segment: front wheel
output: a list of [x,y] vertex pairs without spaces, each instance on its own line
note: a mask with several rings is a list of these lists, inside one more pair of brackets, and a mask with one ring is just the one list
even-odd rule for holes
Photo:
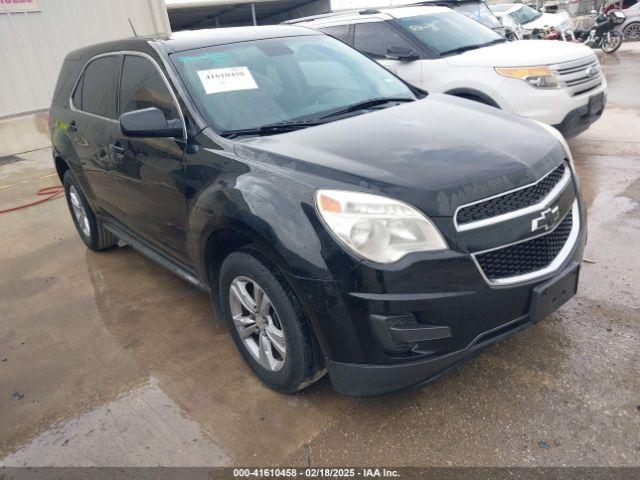
[[224,260],[220,272],[220,300],[221,312],[229,326],[234,342],[248,365],[259,379],[271,388],[284,393],[295,393],[319,379],[324,372],[324,359],[302,307],[281,273],[256,251],[249,250],[232,253]]
[[613,53],[619,49],[623,41],[623,37],[621,33],[616,31],[612,31],[607,34],[604,38],[601,45],[601,49],[607,54]]

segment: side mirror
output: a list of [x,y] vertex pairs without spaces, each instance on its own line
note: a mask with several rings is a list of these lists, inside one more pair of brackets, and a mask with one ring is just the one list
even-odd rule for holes
[[155,107],[151,107],[122,114],[119,121],[121,130],[123,135],[131,137],[183,137],[183,130],[181,120],[177,119],[168,121],[162,111]]
[[386,58],[388,59],[408,62],[409,61],[413,61],[418,59],[419,57],[418,53],[406,47],[396,46],[391,46],[387,48]]

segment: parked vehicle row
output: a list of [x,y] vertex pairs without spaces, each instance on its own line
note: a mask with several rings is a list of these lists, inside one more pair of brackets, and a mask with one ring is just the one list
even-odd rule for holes
[[536,41],[509,42],[502,36],[479,23],[446,7],[432,6],[405,6],[373,10],[342,12],[294,20],[287,23],[309,27],[332,35],[377,61],[410,83],[430,92],[447,93],[489,105],[552,125],[568,137],[581,133],[600,117],[606,101],[606,81],[596,57],[590,49],[570,42],[551,46],[548,42]]
[[[124,241],[211,296],[215,311],[226,321],[237,348],[254,374],[270,387],[285,393],[297,392],[328,373],[335,389],[346,394],[368,396],[426,382],[506,337],[543,319],[575,294],[586,235],[586,212],[569,147],[561,134],[549,125],[463,98],[472,92],[456,91],[456,96],[424,91],[344,43],[313,29],[293,25],[206,30],[161,37],[141,37],[91,46],[70,53],[64,61],[50,111],[53,157],[79,237],[91,250],[102,251]],[[574,80],[587,65],[598,67],[592,53],[578,45],[556,45],[552,63],[543,63],[540,41],[517,46],[470,19],[443,7],[415,7],[333,19],[351,44],[382,61],[419,85],[432,76],[431,67],[453,82],[452,69],[459,67],[473,76],[500,79],[497,90],[509,91],[537,116],[527,96],[540,94],[536,101],[583,105],[590,119],[603,110],[605,82],[598,70],[595,82]]]
[[[572,41],[579,42],[591,48],[600,48],[606,53],[613,53],[619,49],[622,44],[624,32],[633,38],[636,26],[632,24],[627,25],[621,30],[620,25],[625,24],[626,17],[623,11],[606,8],[599,15],[594,9],[592,13],[594,18],[594,25],[588,29],[575,29],[571,20],[564,11],[557,14],[541,13],[526,5],[518,4],[497,4],[490,8],[504,24],[521,26],[520,30],[512,27],[518,39],[534,39]],[[637,26],[640,33],[640,21]]]
[[502,23],[509,21],[510,24],[520,25],[521,34],[517,39],[534,39],[541,38],[538,34],[548,32],[551,28],[567,38],[572,38],[572,33],[574,26],[569,16],[565,14],[542,13],[525,4],[508,3],[492,5],[490,9]]

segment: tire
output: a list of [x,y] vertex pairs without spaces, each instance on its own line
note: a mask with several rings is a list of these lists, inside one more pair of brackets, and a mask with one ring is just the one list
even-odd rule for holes
[[[302,307],[277,267],[271,265],[257,250],[245,249],[229,255],[224,261],[220,270],[219,289],[221,313],[228,325],[233,339],[244,360],[259,379],[272,389],[283,393],[292,394],[317,381],[324,373],[324,358]],[[241,295],[244,302],[239,301]]]
[[626,26],[623,31],[625,41],[636,41],[640,40],[640,22],[633,22]]
[[91,208],[79,185],[69,169],[64,173],[63,182],[67,203],[75,226],[82,240],[89,249],[96,251],[100,251],[108,249],[116,245],[119,239],[110,232],[106,230],[94,213]]
[[606,40],[606,38],[602,40],[601,48],[604,52],[609,54],[613,53],[619,49],[623,42],[623,37],[621,33],[616,31],[610,32],[611,41],[610,45]]

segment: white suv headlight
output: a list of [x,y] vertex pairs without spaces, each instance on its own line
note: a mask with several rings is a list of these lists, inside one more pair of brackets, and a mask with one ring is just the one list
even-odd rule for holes
[[403,202],[382,196],[351,191],[331,190],[317,190],[316,195],[316,207],[324,223],[339,241],[350,250],[360,256],[379,263],[388,263],[395,262],[411,252],[443,250],[448,248],[444,238],[428,218],[413,207]]
[[533,67],[496,67],[495,70],[501,76],[523,80],[533,87],[543,89],[555,89],[560,88],[560,84],[554,71],[547,66],[537,66]]

